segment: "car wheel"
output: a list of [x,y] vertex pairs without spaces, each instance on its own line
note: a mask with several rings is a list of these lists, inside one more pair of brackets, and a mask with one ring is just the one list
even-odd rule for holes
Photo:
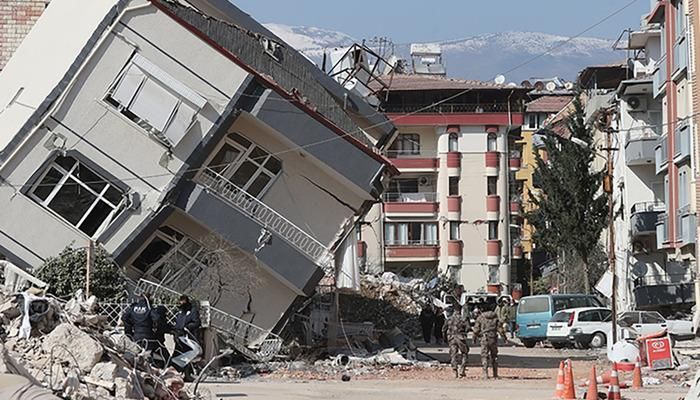
[[522,341],[523,345],[527,348],[534,348],[536,344],[536,341],[532,340],[528,340],[524,339]]
[[565,344],[563,343],[551,343],[552,347],[555,349],[563,349],[565,346]]
[[590,343],[590,347],[593,348],[601,348],[605,346],[606,342],[606,338],[604,334],[600,332],[596,332],[591,339]]

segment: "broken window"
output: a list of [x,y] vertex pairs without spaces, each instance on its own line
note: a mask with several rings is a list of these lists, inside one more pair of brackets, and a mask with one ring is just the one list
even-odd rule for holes
[[105,101],[119,110],[119,112],[162,141],[173,146],[177,145],[188,131],[194,121],[196,115],[206,103],[205,99],[170,75],[165,72],[140,55],[136,54],[123,70],[108,92]]
[[280,160],[272,155],[266,150],[237,133],[231,131],[222,143],[208,164],[208,168],[231,182],[255,197],[261,196],[269,187],[277,175],[281,172],[282,164]]
[[388,152],[391,157],[410,156],[415,156],[420,155],[421,151],[420,142],[420,134],[399,134],[395,141],[391,145]]
[[96,173],[75,158],[68,156],[59,156],[52,162],[39,180],[35,183],[30,192],[30,196],[41,205],[54,211],[65,220],[79,229],[90,237],[99,236],[119,212],[124,208],[125,200],[125,192]]

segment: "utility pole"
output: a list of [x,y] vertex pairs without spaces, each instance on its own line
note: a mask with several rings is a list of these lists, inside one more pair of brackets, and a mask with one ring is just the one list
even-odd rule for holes
[[87,249],[86,272],[86,288],[85,297],[88,298],[90,297],[90,280],[92,268],[94,264],[94,241],[90,238]]
[[604,192],[608,194],[608,239],[609,243],[608,256],[608,262],[612,277],[611,309],[612,311],[612,331],[613,345],[617,340],[617,284],[616,263],[615,240],[614,211],[613,184],[614,186],[613,173],[613,157],[612,136],[613,130],[611,123],[610,115],[606,114],[605,128],[606,132],[606,151],[607,155],[606,164],[606,173],[603,184]]

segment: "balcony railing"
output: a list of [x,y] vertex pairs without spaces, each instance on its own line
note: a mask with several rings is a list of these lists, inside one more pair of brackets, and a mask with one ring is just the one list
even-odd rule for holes
[[691,146],[690,129],[688,125],[685,121],[681,121],[677,125],[674,133],[675,147],[674,161],[679,162],[689,157],[690,156]]
[[384,193],[384,201],[394,203],[429,203],[438,201],[438,193],[430,192],[421,192],[417,193]]
[[656,230],[657,242],[657,248],[660,249],[665,248],[669,240],[669,235],[668,216],[665,212],[657,216]]
[[696,221],[696,215],[687,211],[687,207],[686,210],[681,210],[677,217],[676,230],[677,234],[677,238],[681,243],[682,246],[695,243],[696,239],[697,228]]
[[676,74],[683,70],[687,68],[688,64],[688,39],[684,36],[677,39],[675,45],[674,43],[673,52],[674,56],[673,65],[674,68],[673,73]]
[[437,246],[440,242],[436,239],[426,239],[424,240],[388,240],[384,243],[388,246],[413,247],[430,247]]
[[669,285],[687,283],[692,283],[695,279],[695,273],[691,270],[685,273],[667,274],[651,274],[636,278],[634,281],[634,287],[661,285]]
[[[509,111],[508,103],[444,103],[428,107],[430,104],[386,104],[385,111],[389,113],[443,113],[504,113]],[[510,112],[523,112],[523,106],[518,103],[510,103]]]
[[322,269],[328,274],[334,273],[332,254],[328,248],[273,209],[261,201],[237,186],[224,177],[209,169],[205,169],[197,179],[199,183],[223,199],[229,204],[265,228],[273,232],[298,250]]
[[657,97],[664,87],[667,78],[666,73],[666,55],[664,54],[661,58],[656,64],[657,68],[653,75],[653,96]]
[[652,202],[640,202],[635,204],[631,207],[630,228],[630,234],[633,238],[645,235],[655,234],[657,230],[658,215],[664,212],[665,208],[664,203]]
[[385,155],[389,158],[437,158],[437,150],[433,148],[431,152],[427,149],[422,149],[418,149],[410,150],[386,150]]

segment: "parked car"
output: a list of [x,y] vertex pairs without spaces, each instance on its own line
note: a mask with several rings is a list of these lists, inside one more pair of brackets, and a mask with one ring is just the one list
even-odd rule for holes
[[644,335],[655,333],[665,329],[668,330],[670,336],[674,341],[692,340],[695,336],[695,329],[691,320],[674,320],[666,319],[657,312],[651,311],[632,311],[621,314],[618,320],[618,325],[624,327],[633,329],[637,334]]
[[562,310],[581,307],[602,307],[601,303],[595,296],[580,294],[555,294],[551,295],[540,295],[523,297],[520,301],[517,309],[516,322],[517,335],[525,347],[532,348],[537,342],[546,340],[547,336],[547,324],[555,313]]
[[[564,310],[555,314],[548,326],[547,337],[553,347],[560,348],[568,345],[583,348],[589,347],[598,348],[605,346],[612,327],[611,320],[611,310],[604,308],[580,308],[576,309]],[[666,320],[658,312],[646,311],[631,311],[619,314],[617,322],[619,327],[629,329],[634,333],[641,336],[655,333],[667,329],[672,341],[685,340],[692,340],[695,336],[692,321],[678,320]]]
[[[610,328],[610,323],[612,312],[610,309],[599,307],[584,307],[559,311],[554,314],[547,327],[547,339],[554,348],[561,348],[572,345],[577,345],[577,347],[588,347],[599,348],[605,346],[607,332]],[[576,332],[576,337],[572,338],[572,332]]]

